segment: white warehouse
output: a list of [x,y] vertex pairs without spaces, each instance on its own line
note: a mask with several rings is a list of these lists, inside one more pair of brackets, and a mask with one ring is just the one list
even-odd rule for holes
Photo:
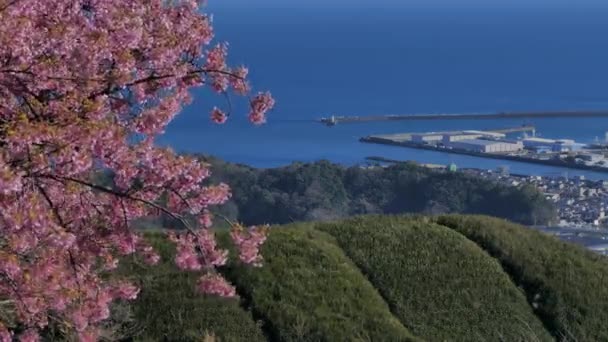
[[523,140],[523,143],[526,148],[545,147],[551,147],[558,142],[556,140],[539,138],[533,137],[535,138],[527,138]]
[[453,142],[465,140],[474,140],[483,137],[483,135],[481,134],[475,133],[445,133],[443,136],[443,142],[446,146]]
[[475,152],[488,153],[501,153],[514,152],[522,150],[523,148],[522,144],[514,143],[516,142],[500,141],[485,140],[475,139],[471,139],[467,140],[463,140],[452,142],[448,145],[454,149],[458,149]]
[[419,143],[423,143],[428,142],[426,143],[435,142],[440,142],[443,138],[443,137],[442,133],[415,133],[417,134],[412,134],[412,141]]

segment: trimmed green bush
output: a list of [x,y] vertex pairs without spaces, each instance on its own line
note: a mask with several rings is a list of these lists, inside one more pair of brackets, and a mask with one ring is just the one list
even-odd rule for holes
[[[157,267],[147,267],[131,259],[124,260],[119,271],[142,285],[142,293],[130,308],[118,306],[114,320],[121,323],[125,334],[136,331],[135,339],[143,341],[200,341],[208,332],[223,341],[406,341],[421,339],[432,341],[608,341],[608,259],[541,233],[502,220],[485,217],[453,215],[433,218],[386,216],[362,217],[337,222],[274,227],[262,251],[266,261],[262,268],[243,266],[233,260],[222,271],[237,287],[241,300],[210,297],[196,293],[194,287],[198,274],[179,271],[173,265],[174,246],[158,233],[146,234],[163,256],[163,262]],[[229,239],[223,230],[218,236],[225,245]],[[135,321],[129,324],[129,313]]]
[[336,245],[330,236],[304,226],[290,226],[292,227],[272,229],[269,239],[263,247],[264,264],[262,268],[255,269],[248,267],[237,266],[228,272],[228,277],[238,285],[239,293],[250,300],[253,310],[265,319],[272,340],[285,341],[405,341],[414,340],[412,336],[390,312],[388,307],[374,288]]
[[558,339],[574,341],[608,341],[608,259],[576,245],[565,243],[541,233],[498,219],[476,216],[446,216],[438,218],[439,223],[454,229],[475,242],[500,261],[516,283],[525,289],[528,300],[536,309],[537,314]]
[[177,269],[173,264],[174,246],[158,233],[150,233],[146,236],[153,244],[162,257],[160,265],[149,267],[137,262],[125,262],[121,267],[121,273],[127,274],[140,284],[142,289],[138,299],[133,302],[132,309],[136,321],[135,324],[140,332],[134,339],[142,341],[202,341],[203,336],[210,334],[215,335],[221,342],[234,341],[265,341],[260,325],[254,321],[250,313],[241,307],[238,299],[225,299],[202,295],[196,292],[195,287],[196,281],[199,275],[195,273],[187,273]]
[[526,301],[524,294],[516,288],[498,262],[490,257],[479,247],[456,232],[423,219],[418,219],[382,216],[374,216],[318,225],[318,229],[330,233],[353,261],[357,264],[389,304],[392,311],[413,334],[431,341],[545,341],[552,339]]

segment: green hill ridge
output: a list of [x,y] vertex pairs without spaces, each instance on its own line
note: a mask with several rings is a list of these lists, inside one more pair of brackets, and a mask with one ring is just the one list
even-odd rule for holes
[[608,276],[608,259],[521,226],[489,217],[452,215],[439,217],[368,216],[327,223],[309,223],[274,227],[263,249],[265,263],[263,268],[248,268],[233,262],[221,271],[237,286],[240,299],[225,300],[194,294],[195,274],[184,274],[174,268],[170,257],[172,246],[153,233],[148,236],[162,252],[164,263],[156,269],[133,265],[123,271],[142,282],[142,294],[132,308],[137,326],[145,327],[134,340],[199,341],[207,333],[212,333],[221,341],[556,341],[608,341],[608,290],[604,281]]
[[524,296],[514,285],[496,260],[489,258],[485,252],[474,243],[456,232],[428,221],[389,217],[366,217],[333,224],[321,225],[319,229],[329,232],[336,238],[339,244],[369,278],[387,301],[398,318],[417,335],[431,341],[456,340],[462,341],[474,339],[487,340],[528,341],[535,339],[543,341],[551,340],[540,321],[535,317]]

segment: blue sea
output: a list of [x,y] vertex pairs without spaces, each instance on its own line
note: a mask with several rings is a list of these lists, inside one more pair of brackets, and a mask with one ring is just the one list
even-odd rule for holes
[[[447,121],[383,122],[323,126],[313,120],[330,115],[418,114],[423,113],[463,113],[591,109],[608,109],[608,8],[483,8],[468,7],[452,9],[399,6],[372,7],[352,6],[214,6],[210,1],[218,40],[230,42],[230,63],[250,66],[252,83],[258,90],[270,90],[278,101],[265,126],[255,127],[246,121],[246,101],[237,97],[231,99],[234,111],[227,125],[219,126],[209,123],[208,114],[213,105],[227,106],[225,98],[200,90],[195,92],[195,100],[171,124],[159,143],[172,146],[176,151],[208,153],[231,161],[259,167],[275,167],[298,161],[329,160],[347,165],[363,163],[366,156],[383,156],[389,158],[441,164],[455,163],[460,167],[494,168],[507,164],[514,173],[549,175],[561,175],[565,169],[361,143],[359,137],[373,134],[470,129],[488,129],[534,124],[542,137],[575,139],[580,142],[592,142],[598,137],[603,140],[608,129],[608,118],[515,119]],[[590,179],[608,178],[608,174],[569,170],[569,175],[586,174]]]

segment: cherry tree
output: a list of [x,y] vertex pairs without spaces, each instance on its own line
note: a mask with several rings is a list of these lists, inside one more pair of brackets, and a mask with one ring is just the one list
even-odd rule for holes
[[[218,247],[211,226],[210,207],[224,203],[231,195],[227,184],[203,185],[210,173],[208,166],[194,159],[154,146],[155,139],[190,99],[190,89],[203,86],[215,92],[250,96],[249,119],[255,124],[262,124],[275,102],[268,93],[251,93],[245,67],[230,68],[226,63],[227,45],[213,43],[211,18],[198,0],[0,0],[0,312],[11,312],[14,321],[0,321],[0,341],[36,341],[49,324],[57,324],[84,341],[95,341],[99,336],[99,327],[109,316],[111,302],[136,298],[139,288],[109,273],[116,269],[122,256],[137,254],[150,264],[158,262],[159,256],[132,227],[133,220],[152,215],[168,215],[188,229],[168,236],[177,246],[175,261],[180,269],[204,272],[196,285],[203,293],[233,297],[236,291],[215,269],[226,263],[228,252]],[[266,238],[265,227],[244,228],[235,224],[231,235],[242,263],[260,265],[259,248]],[[224,124],[230,113],[213,107],[209,119]],[[112,171],[113,184],[109,187],[95,180],[99,171]]]

